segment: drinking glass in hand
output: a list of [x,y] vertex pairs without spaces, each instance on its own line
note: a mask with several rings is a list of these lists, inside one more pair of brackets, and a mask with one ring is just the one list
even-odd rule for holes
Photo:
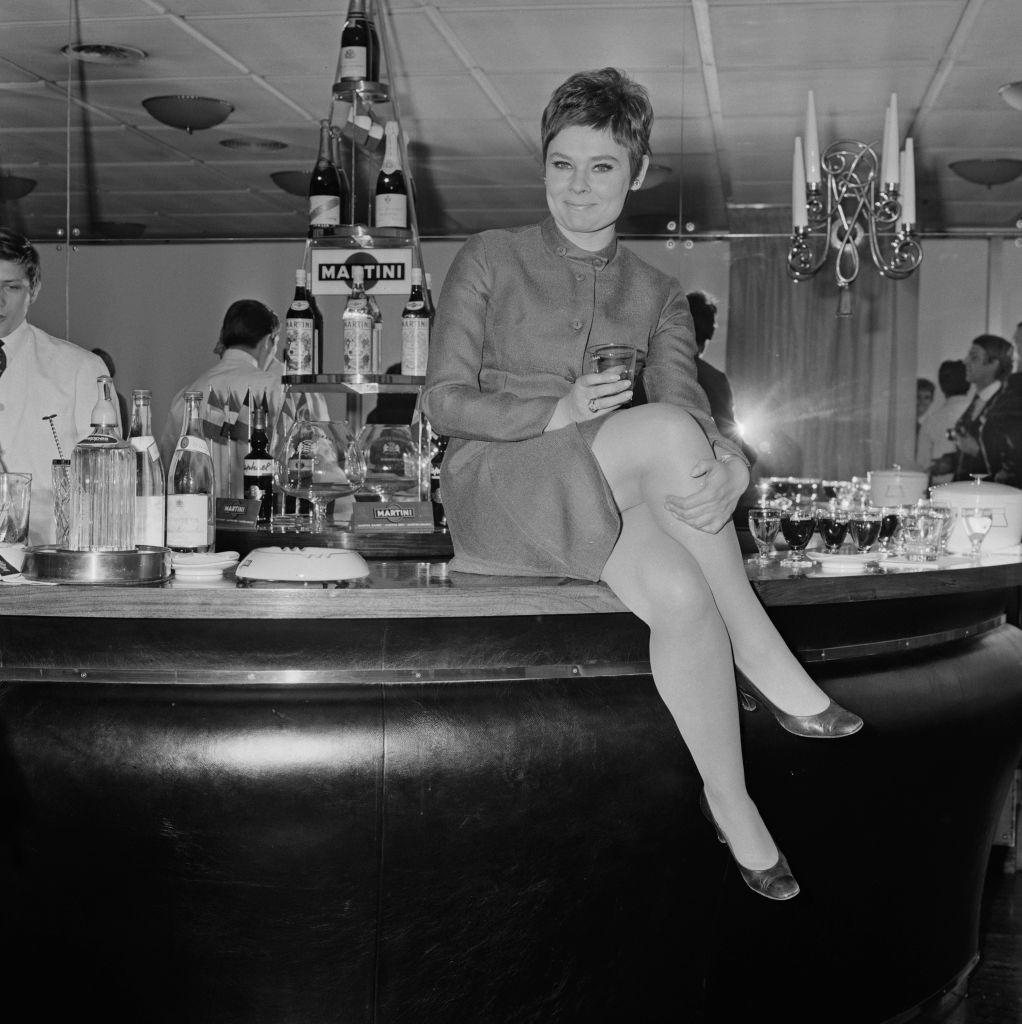
[[781,533],[792,552],[790,556],[782,560],[780,564],[787,567],[798,568],[809,567],[811,563],[804,552],[816,528],[816,522],[811,506],[796,506],[784,511],[781,515]]
[[816,527],[829,553],[837,553],[844,542],[848,531],[849,520],[847,512],[832,505],[825,505],[817,508],[816,519]]
[[762,566],[770,565],[774,542],[781,525],[781,514],[778,510],[767,507],[757,507],[749,509],[749,528],[759,553],[750,560]]
[[993,521],[993,514],[992,509],[984,507],[963,508],[960,514],[964,529],[970,542],[972,558],[978,562],[981,557],[981,546],[985,537],[991,529]]
[[849,534],[859,554],[867,552],[878,539],[881,528],[881,515],[878,511],[868,510],[858,510],[851,513],[849,519]]

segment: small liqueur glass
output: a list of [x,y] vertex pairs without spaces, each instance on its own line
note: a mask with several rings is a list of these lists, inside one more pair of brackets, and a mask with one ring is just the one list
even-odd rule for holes
[[993,525],[993,510],[988,507],[975,506],[962,509],[960,513],[964,529],[970,543],[972,559],[978,563],[981,559],[981,548],[983,541]]
[[818,506],[816,512],[816,527],[824,543],[827,552],[833,554],[838,553],[847,535],[849,524],[849,516],[847,511],[839,507],[835,502]]
[[931,513],[940,518],[940,528],[937,543],[939,556],[946,556],[948,552],[948,545],[957,517],[957,510],[946,505],[936,504],[931,507]]
[[886,557],[891,551],[892,543],[900,521],[900,510],[898,506],[881,506],[879,510],[881,517],[881,525],[878,540],[882,555]]
[[878,539],[881,527],[881,516],[878,511],[866,508],[852,511],[849,517],[849,534],[858,553],[863,554],[867,552]]
[[758,550],[758,555],[752,557],[749,561],[760,566],[768,566],[772,561],[772,554],[776,537],[781,525],[781,514],[779,510],[764,506],[758,506],[748,509],[749,528]]
[[809,567],[813,563],[803,554],[816,528],[816,522],[812,506],[805,504],[796,504],[785,510],[781,516],[781,532],[791,551],[789,556],[781,560],[781,565],[789,568],[802,569]]

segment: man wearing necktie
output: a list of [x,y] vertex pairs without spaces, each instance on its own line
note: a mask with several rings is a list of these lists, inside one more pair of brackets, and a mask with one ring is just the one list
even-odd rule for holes
[[958,458],[954,480],[967,480],[976,475],[1015,486],[1022,484],[1022,386],[1013,371],[1015,358],[1015,345],[1000,336],[985,334],[974,339],[965,361],[967,377],[973,388],[972,400],[954,427],[954,439],[958,449]]
[[0,460],[0,466],[8,472],[26,472],[32,474],[29,537],[29,544],[53,544],[54,538],[51,461],[58,456],[49,417],[67,456],[79,439],[90,433],[91,412],[98,398],[97,378],[108,373],[101,358],[67,341],[53,337],[27,322],[28,309],[39,293],[41,278],[38,252],[25,236],[0,227]]

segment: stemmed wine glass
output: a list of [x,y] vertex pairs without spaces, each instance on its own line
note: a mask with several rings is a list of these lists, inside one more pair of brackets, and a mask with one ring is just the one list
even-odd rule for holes
[[811,561],[803,554],[816,528],[816,522],[812,506],[796,504],[781,513],[781,532],[792,553],[779,564],[799,570],[812,565]]
[[978,563],[981,558],[981,546],[985,537],[989,532],[993,523],[993,512],[991,508],[976,506],[962,509],[960,514],[964,529],[970,542],[972,559]]
[[[338,498],[351,495],[361,487],[366,475],[364,458],[346,423],[338,421],[316,421],[300,419],[292,426],[285,443],[283,483],[284,493],[311,501],[312,511],[307,527],[313,532],[322,532],[327,503]],[[304,517],[295,516],[295,527],[305,526]]]
[[759,553],[750,560],[761,566],[768,566],[771,562],[774,542],[781,525],[781,511],[767,506],[758,506],[749,509],[749,528]]
[[861,509],[851,512],[849,519],[849,533],[858,553],[864,555],[877,540],[881,529],[881,513],[874,509]]
[[849,519],[847,511],[838,507],[836,503],[829,503],[818,506],[816,516],[816,525],[828,553],[834,554],[839,552],[848,531]]
[[884,506],[879,509],[881,517],[881,525],[878,540],[881,551],[884,556],[889,554],[893,538],[900,523],[899,506]]

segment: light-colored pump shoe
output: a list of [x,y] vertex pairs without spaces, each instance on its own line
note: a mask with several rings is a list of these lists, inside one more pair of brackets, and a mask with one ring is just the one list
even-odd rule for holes
[[743,678],[738,684],[743,710],[756,711],[757,702],[761,703],[768,709],[783,728],[794,735],[811,738],[839,738],[852,735],[862,729],[864,722],[859,716],[843,708],[832,700],[824,710],[814,715],[799,716],[786,713],[771,701],[750,681]]

